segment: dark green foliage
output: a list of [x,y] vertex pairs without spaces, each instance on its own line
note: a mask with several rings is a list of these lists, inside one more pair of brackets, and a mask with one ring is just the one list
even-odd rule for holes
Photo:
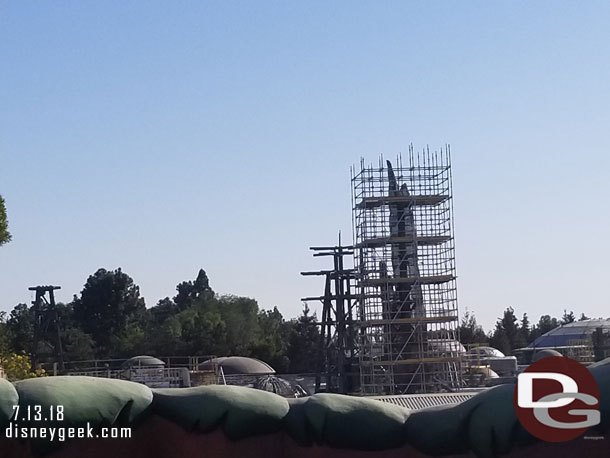
[[2,196],[0,196],[0,246],[1,246],[11,241],[11,235],[8,230],[8,222],[5,205],[5,202]]
[[168,297],[166,297],[158,302],[156,306],[152,307],[149,311],[149,318],[153,324],[160,324],[164,323],[167,319],[178,313],[178,309],[175,303]]
[[204,302],[214,297],[214,291],[210,288],[208,278],[206,272],[201,268],[195,281],[181,282],[176,288],[178,292],[173,301],[179,311],[181,311],[193,306],[194,304]]
[[11,344],[8,326],[6,322],[6,312],[0,310],[0,355],[9,353],[11,348]]
[[[320,335],[316,320],[307,307],[298,319],[286,321],[276,307],[271,310],[261,310],[254,299],[229,295],[219,296],[214,294],[204,270],[199,270],[196,280],[179,283],[176,297],[162,299],[152,308],[146,309],[138,287],[130,277],[119,269],[112,271],[100,269],[89,277],[81,293],[68,304],[57,304],[64,360],[68,362],[94,359],[125,358],[140,354],[149,354],[161,356],[248,356],[266,361],[280,373],[293,372],[315,372],[317,368],[318,348]],[[31,354],[34,334],[34,310],[25,304],[18,304],[4,321],[0,316],[0,346],[14,352]],[[56,327],[52,326],[42,334],[38,354],[41,362],[55,362]]]
[[91,360],[95,358],[95,343],[91,336],[79,328],[74,326],[62,326],[62,342],[65,361],[76,361]]
[[549,315],[542,315],[539,320],[538,324],[532,327],[530,335],[530,343],[542,335],[559,326],[559,321],[555,318],[553,318]]
[[222,354],[229,355],[249,355],[253,344],[257,336],[258,318],[258,305],[255,300],[248,298],[232,296],[225,296],[219,300],[217,312],[222,318],[225,324],[226,340],[222,349]]
[[[24,353],[31,354],[33,350],[34,330],[35,317],[33,308],[23,304],[18,304],[11,312],[7,320],[4,315],[0,321],[0,352]],[[91,337],[83,331],[73,319],[72,304],[56,303],[65,362],[70,361],[90,359],[95,357],[94,349],[95,343]],[[39,359],[43,362],[55,362],[55,347],[57,340],[57,328],[52,325],[42,330],[38,350]]]
[[9,315],[6,325],[9,342],[12,350],[17,353],[23,351],[27,353],[31,353],[33,349],[34,333],[34,311],[25,304],[22,303],[15,306]]
[[515,315],[512,307],[508,307],[504,312],[503,317],[497,321],[495,330],[490,340],[490,345],[508,355],[510,355],[513,349],[520,348],[527,344],[519,325],[518,320]]
[[[286,321],[278,309],[261,310],[254,299],[229,295],[217,296],[210,286],[206,271],[200,269],[195,280],[182,282],[176,286],[177,294],[172,300],[167,296],[150,309],[146,309],[138,287],[130,277],[119,269],[112,271],[100,269],[89,277],[80,295],[68,304],[57,304],[64,358],[67,362],[93,359],[126,358],[139,354],[150,354],[160,356],[246,356],[260,359],[270,364],[279,373],[316,373],[320,368],[320,330],[316,316],[306,305],[298,318]],[[519,322],[510,306],[498,321],[493,333],[486,335],[473,314],[466,311],[460,323],[460,341],[464,344],[488,344],[508,354],[528,344],[544,333],[558,326],[558,320],[547,315],[541,316],[537,324],[532,326],[526,313]],[[25,304],[19,304],[7,315],[0,316],[0,351],[31,354],[34,330],[34,312]],[[56,329],[52,327],[42,334],[37,354],[41,362],[55,362]],[[561,323],[573,321],[574,313],[565,312]],[[580,319],[588,319],[583,313]]]
[[[122,353],[121,346],[124,341],[133,339],[132,335],[143,326],[146,310],[143,298],[139,294],[139,288],[128,275],[122,272],[120,268],[114,271],[108,271],[102,268],[89,277],[81,293],[81,297],[74,300],[73,305],[75,323],[86,333],[92,337],[96,345],[96,357],[101,358],[107,358]],[[135,346],[132,341],[128,345]],[[143,332],[138,334],[143,338]]]
[[467,310],[466,310],[460,323],[459,330],[460,342],[465,345],[479,343],[487,343],[489,339],[485,333],[481,325],[477,323],[475,315]]
[[149,346],[145,353],[182,355],[223,356],[237,355],[253,357],[267,362],[279,372],[314,372],[316,363],[316,346],[319,340],[319,332],[315,325],[316,317],[309,315],[308,309],[300,319],[286,322],[277,307],[269,311],[259,309],[257,302],[253,299],[228,295],[216,297],[210,287],[205,271],[200,270],[197,279],[193,282],[182,282],[177,286],[178,294],[173,300],[166,298],[150,309],[146,341]]
[[573,311],[571,311],[568,313],[564,308],[564,313],[561,320],[561,324],[563,325],[571,323],[575,321],[576,320],[574,315]]
[[546,333],[560,325],[556,318],[552,318],[548,315],[544,315],[540,317],[537,328],[540,334],[541,335]]
[[250,352],[258,358],[268,363],[279,373],[285,373],[289,371],[289,366],[290,362],[287,353],[289,346],[289,338],[293,327],[293,323],[285,321],[278,309],[275,306],[274,309],[269,311],[261,310],[258,314],[258,331]]
[[317,363],[320,357],[319,350],[320,330],[316,324],[317,320],[316,314],[310,315],[310,309],[305,305],[301,316],[293,323],[293,327],[290,335],[288,357],[290,360],[290,371],[294,373],[313,373],[318,370]]
[[521,321],[521,325],[519,330],[521,339],[519,343],[525,342],[524,343],[524,345],[527,345],[531,340],[531,330],[529,320],[527,313],[524,313]]
[[277,308],[272,311],[260,311],[255,300],[249,298],[230,296],[214,297],[206,296],[195,299],[189,307],[173,315],[169,315],[159,322],[159,318],[167,313],[167,309],[171,310],[171,305],[166,301],[151,310],[153,317],[147,341],[158,342],[155,354],[167,354],[170,348],[173,355],[193,355],[226,356],[232,355],[249,356],[264,360],[272,365],[280,365],[275,369],[287,368],[286,351],[286,338],[289,332],[286,324]]

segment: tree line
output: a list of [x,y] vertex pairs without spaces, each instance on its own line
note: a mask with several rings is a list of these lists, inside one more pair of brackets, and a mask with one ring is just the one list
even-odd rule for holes
[[[319,332],[315,317],[306,306],[298,319],[286,320],[275,306],[272,310],[261,310],[254,299],[229,295],[218,295],[211,289],[206,272],[202,268],[194,281],[186,281],[176,285],[177,294],[172,298],[166,297],[151,308],[147,308],[133,279],[119,268],[113,271],[101,268],[88,278],[79,296],[75,295],[70,303],[56,305],[64,359],[70,361],[97,359],[119,359],[141,354],[173,356],[206,355],[237,355],[254,357],[268,362],[279,372],[307,373],[317,371]],[[509,355],[513,350],[526,346],[545,333],[559,326],[573,322],[576,318],[573,311],[567,312],[559,319],[543,314],[536,324],[531,324],[526,313],[519,320],[512,307],[508,307],[496,323],[494,330],[486,333],[477,322],[474,314],[466,311],[459,324],[460,340],[463,344],[487,344]],[[35,352],[43,362],[54,362],[57,344],[56,326],[44,329],[38,347],[34,348],[35,317],[33,308],[23,303],[15,306],[10,313],[0,312],[0,359],[3,365],[21,374],[27,368],[27,357]],[[4,200],[0,195],[0,246],[11,241]],[[578,321],[590,319],[583,312]]]
[[[509,306],[503,313],[502,317],[497,320],[494,330],[486,333],[482,326],[478,324],[473,313],[466,311],[461,320],[459,328],[461,343],[465,345],[472,344],[486,344],[495,348],[507,355],[511,355],[513,350],[526,346],[542,335],[561,325],[567,324],[577,320],[573,311],[568,312],[564,310],[563,316],[559,319],[546,315],[541,316],[536,324],[531,324],[526,312],[519,321],[513,308]],[[578,319],[579,322],[590,319],[583,312]]]
[[35,315],[33,307],[23,303],[16,305],[10,313],[2,312],[0,316],[0,355],[32,355],[35,351],[42,363],[56,361],[57,339],[57,327],[59,327],[64,360],[69,362],[96,359],[119,359],[144,354],[160,356],[231,355],[249,356],[266,361],[279,372],[307,373],[315,371],[319,338],[316,316],[306,306],[299,318],[286,320],[275,306],[272,310],[261,310],[254,299],[230,295],[219,295],[212,290],[205,271],[201,268],[195,280],[182,282],[176,286],[177,293],[174,297],[161,299],[155,306],[147,308],[133,279],[119,268],[115,270],[100,268],[88,278],[80,294],[74,296],[72,302],[56,304],[58,323],[41,330],[38,346],[34,348]]

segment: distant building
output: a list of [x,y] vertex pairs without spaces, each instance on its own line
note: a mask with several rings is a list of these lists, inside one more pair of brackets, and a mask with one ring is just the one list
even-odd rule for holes
[[560,326],[544,334],[525,347],[515,351],[520,363],[523,364],[530,364],[535,358],[536,353],[548,349],[556,350],[564,356],[572,358],[584,363],[590,363],[605,356],[602,355],[598,357],[595,347],[600,340],[606,340],[610,335],[610,320],[604,319],[590,319],[592,320],[577,321]]
[[610,320],[600,319],[590,319],[592,320],[577,321],[564,325],[558,327],[544,334],[527,346],[529,348],[553,348],[570,346],[586,340],[591,340],[593,335],[596,331],[596,329],[601,328],[603,333],[610,333]]

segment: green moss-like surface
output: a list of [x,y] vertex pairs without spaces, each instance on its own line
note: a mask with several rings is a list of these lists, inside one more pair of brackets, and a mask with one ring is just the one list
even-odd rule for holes
[[326,444],[334,447],[364,450],[380,450],[398,447],[406,443],[405,424],[409,414],[408,410],[400,407],[374,400],[334,394],[317,394],[308,398],[304,405],[304,419],[310,427],[305,429],[312,432],[314,440],[320,444]]
[[278,431],[283,427],[283,421],[289,411],[289,405],[286,399],[269,392],[234,386],[204,386],[199,387],[176,389],[159,389],[154,391],[154,409],[155,413],[179,424],[187,430],[205,432],[221,427],[230,439],[239,439],[253,435],[270,433]]

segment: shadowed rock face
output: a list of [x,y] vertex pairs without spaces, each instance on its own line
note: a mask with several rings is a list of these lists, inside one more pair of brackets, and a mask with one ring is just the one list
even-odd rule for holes
[[[389,227],[390,237],[405,237],[406,241],[392,244],[392,271],[391,276],[385,263],[381,262],[380,267],[381,276],[410,279],[419,278],[420,274],[418,263],[417,245],[414,239],[417,235],[413,207],[413,203],[399,203],[389,206]],[[410,318],[424,315],[423,299],[420,286],[405,282],[383,288],[385,319],[402,318]],[[391,359],[410,359],[416,357],[419,347],[418,341],[422,341],[425,337],[423,332],[417,328],[414,332],[414,326],[407,323],[388,325],[385,335],[391,335],[390,349]],[[420,374],[413,378],[410,374],[417,372],[417,365],[396,365],[393,371],[396,392],[414,392],[421,383]],[[388,193],[389,197],[409,197],[410,193],[406,184],[399,185],[390,161],[387,161],[389,185]],[[413,383],[413,388],[406,387]]]
[[[390,212],[389,225],[391,237],[404,237],[412,240],[392,245],[392,260],[393,276],[401,278],[416,278],[420,276],[418,260],[417,246],[415,242],[416,232],[415,220],[412,203],[398,203],[389,207]],[[405,317],[411,317],[413,312],[418,313],[423,313],[423,308],[421,288],[406,283],[396,285],[395,306],[397,312],[405,313]],[[399,187],[390,161],[387,161],[389,181],[389,188],[388,193],[390,197],[409,197],[410,193],[405,183]]]

